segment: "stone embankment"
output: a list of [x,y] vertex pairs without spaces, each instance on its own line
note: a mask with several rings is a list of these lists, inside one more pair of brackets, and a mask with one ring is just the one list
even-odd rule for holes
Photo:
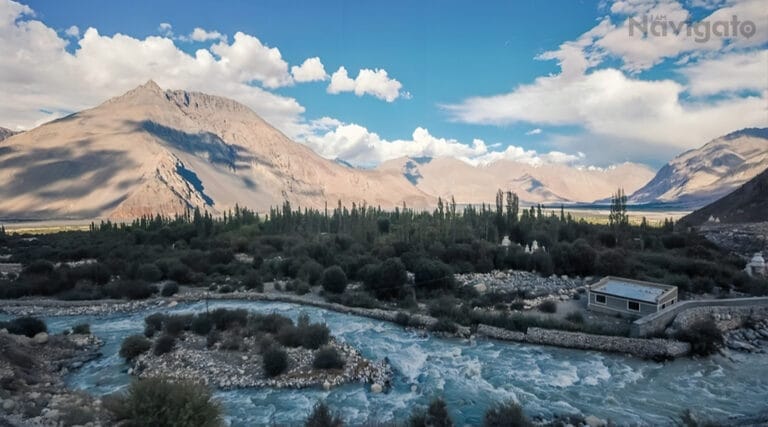
[[529,328],[526,333],[507,330],[486,325],[479,325],[477,329],[478,334],[491,338],[505,340],[586,350],[622,353],[648,359],[662,359],[682,357],[690,353],[690,344],[674,340],[662,339],[645,339],[598,335],[539,328]]

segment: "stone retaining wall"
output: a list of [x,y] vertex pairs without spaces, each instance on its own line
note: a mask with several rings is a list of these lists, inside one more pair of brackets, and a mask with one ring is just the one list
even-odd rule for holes
[[764,306],[728,307],[716,306],[718,307],[697,307],[691,308],[679,314],[672,323],[671,328],[675,331],[684,330],[689,328],[697,322],[713,319],[716,323],[720,330],[725,331],[736,329],[741,327],[750,319],[757,321],[761,320],[768,319],[768,305]]
[[758,297],[754,298],[738,298],[732,299],[700,300],[682,301],[676,304],[658,312],[638,319],[632,323],[630,333],[632,337],[645,337],[663,334],[665,330],[679,314],[696,307],[768,307],[768,297]]
[[505,330],[500,328],[480,324],[477,329],[478,334],[491,338],[505,340],[586,350],[622,353],[649,359],[658,359],[675,358],[687,355],[690,350],[690,344],[674,340],[633,338],[597,335],[531,327],[526,333]]

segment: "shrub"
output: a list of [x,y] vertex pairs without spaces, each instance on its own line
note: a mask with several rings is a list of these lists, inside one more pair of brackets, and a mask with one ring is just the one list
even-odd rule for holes
[[366,266],[364,271],[358,273],[363,275],[366,287],[380,299],[390,299],[399,297],[407,280],[407,272],[403,263],[399,258],[389,258],[379,266]]
[[691,352],[696,355],[705,356],[715,353],[723,346],[724,340],[722,333],[712,319],[706,319],[698,322],[692,325],[687,329],[681,331],[676,334],[676,338],[683,341],[691,343]]
[[215,329],[211,329],[207,335],[206,338],[206,347],[210,349],[211,348],[213,348],[216,343],[219,342],[221,337],[219,332]]
[[330,346],[325,346],[316,351],[312,366],[316,369],[320,369],[324,370],[329,369],[343,369],[345,362],[336,349]]
[[414,282],[417,289],[437,290],[442,289],[454,289],[455,283],[452,269],[448,265],[436,260],[429,260],[425,259],[416,265],[414,272]]
[[176,343],[176,339],[173,335],[163,334],[155,341],[154,345],[153,352],[155,356],[159,356],[169,352],[174,349]]
[[164,321],[163,328],[164,332],[169,335],[176,336],[180,335],[185,329],[187,329],[191,321],[187,316],[173,315],[175,316],[167,316]]
[[281,344],[286,347],[290,347],[294,348],[302,345],[302,337],[299,331],[295,326],[291,325],[286,325],[280,329],[276,335],[276,339]]
[[346,292],[340,295],[328,294],[325,296],[328,301],[351,307],[374,308],[379,307],[379,301],[366,292]]
[[227,337],[222,341],[221,348],[225,350],[232,351],[239,351],[243,346],[242,338],[236,334],[231,333],[225,336]]
[[174,295],[179,291],[179,287],[177,283],[175,282],[169,282],[163,285],[161,292],[161,296],[165,297],[169,297]]
[[523,412],[522,407],[518,404],[510,401],[502,404],[495,404],[488,409],[484,416],[483,427],[532,427],[533,425]]
[[72,329],[72,333],[74,334],[87,335],[91,334],[90,325],[86,323],[76,324]]
[[225,330],[233,326],[239,326],[243,327],[247,325],[248,321],[248,311],[244,309],[230,309],[221,308],[213,310],[210,314],[210,317],[218,330]]
[[539,311],[546,313],[556,313],[557,311],[557,303],[551,300],[547,300],[543,302],[537,307]]
[[190,330],[194,333],[198,335],[206,335],[210,332],[213,327],[213,323],[207,314],[200,314],[195,316],[190,325]]
[[408,326],[410,323],[410,316],[406,313],[402,312],[398,312],[395,317],[395,323],[396,323],[402,326]]
[[187,284],[192,282],[192,276],[191,271],[188,266],[184,264],[177,260],[174,260],[168,267],[166,277],[178,283]]
[[439,332],[454,333],[458,330],[457,326],[454,322],[449,319],[445,318],[439,318],[436,323],[430,326],[429,330],[435,332]]
[[288,357],[285,350],[278,346],[272,346],[263,353],[263,368],[266,374],[270,377],[274,377],[280,375],[287,369],[288,363]]
[[568,314],[565,318],[568,321],[579,324],[584,323],[585,320],[583,314],[580,312],[573,312]]
[[302,346],[305,348],[314,350],[319,348],[324,345],[327,344],[330,338],[330,329],[324,324],[317,323],[308,325],[299,329],[301,333]]
[[161,378],[148,378],[135,381],[130,385],[125,393],[105,400],[104,404],[117,420],[122,421],[129,425],[144,426],[188,426],[213,427],[222,425],[222,409],[219,403],[213,399],[211,392],[206,386],[190,381],[173,381]]
[[292,283],[293,292],[297,295],[304,295],[310,292],[311,290],[310,285],[304,281],[299,279],[295,279]]
[[343,426],[343,422],[337,414],[333,414],[324,402],[318,402],[313,409],[312,413],[310,414],[305,423],[305,427],[339,427]]
[[315,285],[320,280],[324,273],[322,265],[316,261],[312,260],[308,260],[298,269],[297,277],[305,281],[311,285]]
[[151,347],[151,342],[145,337],[141,335],[132,335],[125,338],[122,343],[118,354],[127,361],[130,361],[149,350]]
[[147,282],[157,282],[161,280],[163,276],[163,273],[159,267],[153,263],[149,264],[142,264],[137,270],[136,277]]
[[255,290],[258,292],[263,292],[264,288],[263,282],[260,274],[256,271],[251,271],[246,275],[242,281],[243,286],[247,289],[251,290]]
[[343,270],[338,266],[331,266],[324,271],[322,277],[322,285],[324,290],[328,292],[338,294],[343,293],[347,285],[347,277]]
[[409,424],[412,427],[453,427],[454,425],[447,411],[447,407],[444,401],[439,398],[435,398],[430,404],[426,411],[421,410],[414,411],[410,419]]
[[145,299],[151,297],[154,292],[156,292],[156,288],[152,286],[148,283],[140,280],[118,280],[110,283],[105,286],[105,291],[108,296],[112,298],[124,298],[132,300],[136,300]]
[[165,318],[165,315],[161,313],[155,313],[148,316],[144,319],[146,325],[156,331],[158,331],[162,329]]
[[10,333],[16,335],[23,335],[31,338],[37,334],[43,332],[47,332],[47,327],[44,321],[34,317],[25,316],[27,317],[19,317],[3,325]]
[[234,290],[228,285],[223,285],[218,288],[218,292],[224,294],[230,293]]

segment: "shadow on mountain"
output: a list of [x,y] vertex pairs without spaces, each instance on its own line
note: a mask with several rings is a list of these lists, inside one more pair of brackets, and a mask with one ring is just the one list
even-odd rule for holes
[[203,199],[207,205],[211,206],[215,205],[213,199],[205,193],[204,189],[204,185],[195,172],[184,167],[182,164],[178,163],[176,167],[177,173],[191,185],[192,185],[195,190]]
[[[19,168],[19,172],[14,177],[12,181],[0,185],[0,197],[12,197],[22,194],[31,194],[42,197],[68,198],[81,197],[91,193],[94,189],[102,186],[123,170],[137,166],[134,162],[127,157],[125,152],[114,150],[98,150],[76,155],[69,148],[61,147],[48,149],[34,149],[25,154],[4,158],[0,162],[0,169],[13,168]],[[51,190],[50,187],[60,182],[66,182],[71,183],[63,190]]]
[[210,132],[188,133],[150,121],[143,121],[136,124],[138,128],[151,134],[170,146],[196,156],[203,157],[214,164],[224,166],[234,170],[238,168],[247,166],[253,160],[244,148],[226,143],[217,135]]

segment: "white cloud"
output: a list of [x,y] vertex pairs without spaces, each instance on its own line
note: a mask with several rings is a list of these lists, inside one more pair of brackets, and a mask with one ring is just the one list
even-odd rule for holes
[[322,63],[319,57],[307,58],[300,66],[291,66],[291,74],[296,82],[300,82],[323,81],[328,79],[328,76]]
[[[304,132],[303,115],[304,109],[295,99],[278,95],[253,85],[253,80],[270,88],[289,83],[291,78],[278,50],[264,46],[254,37],[239,33],[232,44],[220,43],[210,49],[199,49],[193,54],[182,52],[169,37],[152,36],[140,39],[120,34],[102,35],[94,28],[86,29],[72,54],[66,50],[69,40],[60,37],[55,30],[34,19],[32,10],[18,3],[0,0],[0,57],[15,59],[0,61],[0,98],[13,101],[0,104],[0,126],[16,129],[30,128],[43,121],[93,106],[152,79],[163,87],[202,91],[235,99],[247,105],[269,122],[290,136]],[[39,111],[42,109],[54,112],[50,114]]]
[[383,69],[369,70],[371,69],[361,69],[355,79],[350,78],[345,67],[341,66],[337,71],[332,74],[330,83],[327,89],[327,93],[336,94],[343,92],[354,92],[357,96],[370,95],[388,102],[392,102],[398,98],[401,94],[402,84],[398,81],[389,77],[387,71]]
[[583,160],[584,154],[571,155],[556,151],[540,154],[535,151],[511,145],[502,150],[488,149],[499,147],[499,143],[488,146],[483,140],[474,139],[471,144],[466,144],[454,139],[434,137],[426,128],[419,127],[415,129],[410,139],[402,140],[387,140],[357,124],[344,124],[332,119],[323,118],[321,124],[315,128],[326,132],[308,136],[305,143],[322,156],[331,159],[340,158],[352,164],[360,166],[371,166],[388,160],[406,156],[415,157],[454,157],[474,165],[491,163],[503,159],[533,164],[556,163],[573,163]]
[[197,26],[187,38],[192,41],[201,42],[205,42],[211,40],[218,40],[223,42],[227,42],[227,36],[222,34],[217,31],[208,31]]
[[68,36],[74,38],[78,38],[80,34],[80,30],[77,26],[73,25],[66,29],[64,33]]
[[530,136],[531,135],[537,135],[542,133],[542,129],[538,128],[535,128],[525,133],[525,134]]
[[763,91],[768,91],[768,50],[763,50],[744,53],[732,53],[713,59],[701,60],[685,67],[680,70],[688,78],[688,92],[695,96],[703,96],[744,90]]
[[172,37],[173,35],[172,26],[170,23],[164,22],[158,26],[158,32],[162,35],[166,36],[167,37]]

